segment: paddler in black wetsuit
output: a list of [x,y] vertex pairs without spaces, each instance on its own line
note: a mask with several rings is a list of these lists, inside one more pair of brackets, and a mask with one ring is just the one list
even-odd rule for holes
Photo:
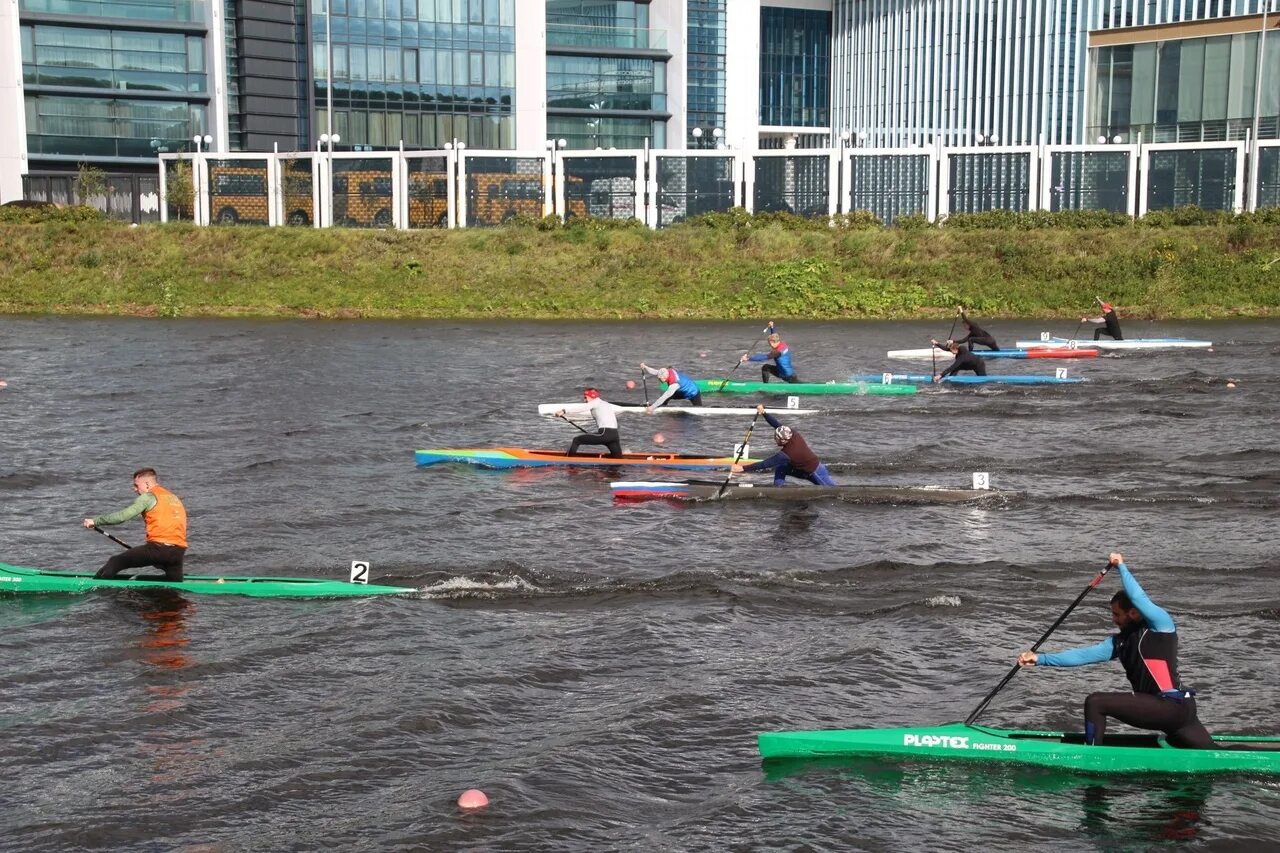
[[970,370],[979,376],[987,376],[985,364],[983,359],[969,352],[967,348],[953,341],[949,342],[945,347],[936,340],[931,338],[931,343],[936,347],[950,352],[954,357],[953,363],[940,374],[935,374],[933,378],[934,383],[940,382],[942,378],[955,375],[962,370]]
[[1080,323],[1106,324],[1103,327],[1095,330],[1093,340],[1097,341],[1104,334],[1118,341],[1123,339],[1116,312],[1111,304],[1099,300],[1102,310],[1102,316],[1095,318],[1081,318]]
[[954,343],[963,345],[967,344],[971,351],[975,345],[981,344],[993,351],[999,351],[999,346],[992,335],[970,320],[965,313],[963,307],[959,307],[960,317],[965,326],[967,332],[966,336],[960,339],[955,339]]
[[1124,588],[1111,599],[1112,621],[1120,631],[1096,645],[1053,654],[1023,651],[1017,659],[1021,666],[1071,667],[1112,660],[1119,660],[1132,687],[1132,693],[1091,693],[1084,703],[1086,743],[1103,745],[1108,715],[1134,727],[1165,732],[1170,745],[1183,748],[1206,749],[1215,747],[1212,738],[1197,718],[1195,691],[1182,688],[1177,669],[1177,637],[1174,621],[1167,612],[1152,602],[1125,565],[1121,553],[1109,554],[1109,563],[1118,570]]

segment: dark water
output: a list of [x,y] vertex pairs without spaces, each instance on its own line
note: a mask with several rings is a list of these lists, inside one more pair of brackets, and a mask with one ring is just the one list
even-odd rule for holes
[[[585,382],[621,399],[640,359],[717,376],[755,336],[757,324],[488,324],[81,320],[0,318],[0,559],[25,566],[96,568],[116,546],[78,527],[79,519],[127,504],[130,471],[151,464],[189,506],[192,544],[187,571],[344,577],[351,559],[370,559],[376,579],[422,588],[417,599],[305,602],[118,594],[0,599],[0,848],[7,850],[802,850],[1143,849],[1173,843],[1218,850],[1280,839],[1280,782],[1251,779],[1090,778],[1027,770],[868,761],[761,768],[753,737],[762,729],[933,724],[962,718],[1078,593],[1115,548],[1179,625],[1184,678],[1201,691],[1201,717],[1211,730],[1275,733],[1280,615],[1279,323],[1127,325],[1128,335],[1212,337],[1215,353],[1128,354],[1070,366],[1093,381],[1083,386],[932,390],[914,397],[805,400],[828,411],[795,421],[841,481],[965,486],[975,470],[1016,495],[979,508],[815,504],[612,505],[605,472],[415,469],[414,447],[563,445],[572,429],[535,416],[536,403],[574,399]],[[885,349],[920,345],[944,326],[888,324],[793,324],[784,328],[805,379],[824,380],[889,369]],[[1021,673],[983,718],[993,724],[1076,728],[1080,700],[1091,689],[1125,689],[1118,667]],[[625,416],[625,444],[697,452],[727,451],[748,420]],[[1106,635],[1110,578],[1045,648],[1091,644]],[[491,796],[487,812],[460,816],[455,797],[473,785]],[[1037,335],[1042,323],[990,323],[1004,342]],[[1000,364],[1000,372],[1052,372],[1053,361]],[[125,540],[142,538],[137,521],[119,530]]]

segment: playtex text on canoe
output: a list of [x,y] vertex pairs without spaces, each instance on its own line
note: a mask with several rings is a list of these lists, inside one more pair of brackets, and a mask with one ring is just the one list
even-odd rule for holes
[[903,746],[909,747],[938,748],[965,750],[969,749],[991,751],[1015,752],[1018,744],[980,741],[971,745],[969,736],[922,734],[908,732],[903,734]]

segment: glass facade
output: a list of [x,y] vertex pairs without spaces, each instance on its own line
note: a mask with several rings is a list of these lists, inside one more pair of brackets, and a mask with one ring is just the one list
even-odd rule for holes
[[667,102],[667,54],[657,49],[665,39],[649,28],[649,5],[628,0],[547,0],[547,137],[565,140],[570,149],[642,148],[646,141],[656,147],[664,146]]
[[20,6],[21,12],[34,12],[96,18],[108,18],[189,23],[202,23],[206,21],[205,3],[200,0],[21,0]]
[[1263,70],[1258,70],[1259,32],[1095,48],[1091,57],[1091,93],[1087,140],[1120,135],[1132,142],[1141,131],[1146,142],[1242,140],[1252,125],[1256,88],[1261,83],[1259,138],[1277,138],[1280,132],[1280,32],[1268,33]]
[[829,127],[830,123],[831,55],[831,13],[823,11],[769,7],[761,9],[760,106],[760,123],[764,125],[785,126]]
[[[343,147],[367,145],[375,149],[397,147],[402,139],[407,147],[434,148],[456,139],[473,148],[508,148],[514,145],[513,105],[515,89],[514,0],[312,0],[313,50],[312,58],[317,135],[327,130],[330,102],[333,114],[333,131],[340,135]],[[332,49],[332,101],[325,88]]]
[[[726,109],[725,96],[726,64],[726,0],[687,0],[687,143],[690,148],[713,148],[716,144],[714,129],[724,130]],[[703,132],[696,138],[692,132],[696,128]]]
[[149,100],[75,97],[27,93],[25,100],[29,154],[65,155],[74,156],[152,158],[159,152],[186,150],[193,136],[207,130],[207,107],[203,104]]
[[[22,20],[19,29],[23,75],[28,151],[34,158],[43,155],[58,158],[153,158],[158,152],[186,150],[193,135],[206,133],[208,92],[205,37],[199,23],[189,32],[131,30],[120,26],[83,26]],[[23,0],[21,11],[99,17],[186,24],[203,20],[203,7],[187,2],[129,3],[101,3],[84,0]]]
[[547,0],[547,42],[549,47],[562,46],[653,49],[665,47],[665,34],[649,30],[649,4],[623,0],[619,2],[602,2],[598,0]]
[[24,84],[41,86],[80,87],[161,92],[205,92],[206,80],[204,55],[205,39],[197,35],[93,29],[38,24],[21,26],[21,36]]

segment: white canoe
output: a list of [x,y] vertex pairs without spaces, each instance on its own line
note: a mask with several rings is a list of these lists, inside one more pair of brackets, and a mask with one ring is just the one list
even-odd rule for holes
[[[655,410],[655,414],[691,415],[696,416],[720,416],[724,415],[753,417],[756,413],[755,407],[722,407],[679,405],[666,404]],[[768,411],[775,414],[786,415],[814,414],[819,413],[819,409],[775,407],[769,407]],[[537,405],[539,415],[553,417],[556,411],[581,403],[549,403]],[[647,407],[638,405],[617,405],[620,412],[644,414]]]
[[1209,349],[1214,345],[1211,341],[1180,338],[1141,338],[1116,341],[1109,338],[1103,338],[1099,340],[1076,340],[1053,336],[1043,333],[1040,340],[1017,341],[1016,346],[1020,348],[1094,348],[1107,351],[1180,349]]

